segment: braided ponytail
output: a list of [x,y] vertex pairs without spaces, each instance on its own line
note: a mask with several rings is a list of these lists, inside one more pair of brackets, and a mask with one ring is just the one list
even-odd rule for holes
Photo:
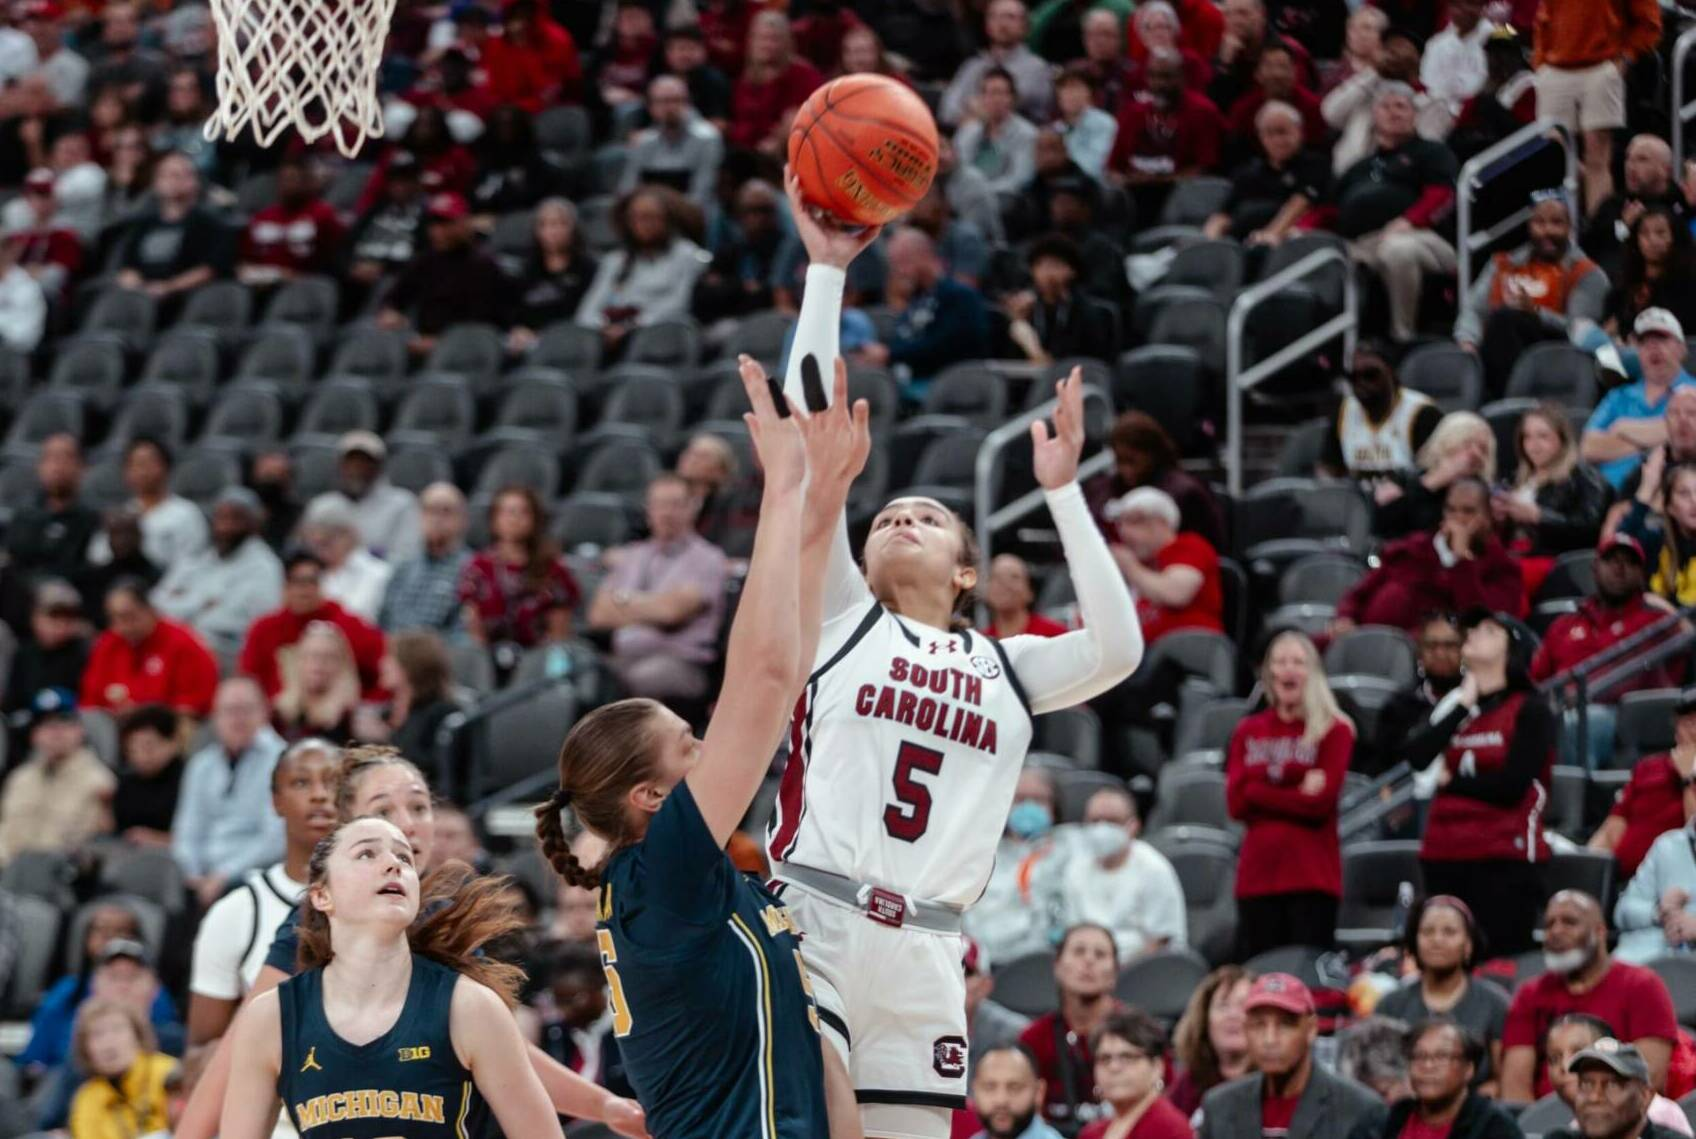
[[563,743],[558,763],[560,787],[547,801],[536,808],[536,834],[543,857],[568,884],[592,889],[598,886],[600,866],[587,867],[573,854],[561,813],[569,806],[583,828],[606,841],[609,854],[628,842],[628,799],[631,789],[657,777],[657,753],[652,727],[663,706],[648,699],[627,699],[595,709],[576,723]]
[[550,799],[536,807],[536,832],[542,856],[554,870],[568,885],[594,890],[599,884],[598,868],[585,867],[572,850],[563,822],[563,813],[570,804],[571,794],[562,788],[554,793]]

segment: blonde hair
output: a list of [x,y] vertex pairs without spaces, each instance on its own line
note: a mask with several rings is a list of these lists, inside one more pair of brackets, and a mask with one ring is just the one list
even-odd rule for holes
[[1328,683],[1320,655],[1312,640],[1297,630],[1286,630],[1275,635],[1266,647],[1259,678],[1263,689],[1269,693],[1271,689],[1271,659],[1276,650],[1283,642],[1293,642],[1301,648],[1307,661],[1308,673],[1303,695],[1304,744],[1317,746],[1338,722],[1354,728],[1352,721],[1341,709]]
[[[275,703],[276,712],[285,723],[305,721],[314,726],[325,727],[333,726],[359,703],[361,688],[352,649],[346,637],[338,627],[327,621],[314,621],[308,625],[297,642],[281,655],[282,688]],[[319,640],[334,645],[340,660],[339,674],[324,695],[314,698],[304,691],[301,677],[303,657],[308,641]]]
[[91,1076],[96,1075],[87,1052],[87,1039],[96,1020],[109,1015],[120,1016],[128,1022],[136,1038],[138,1056],[158,1051],[157,1039],[152,1026],[147,1017],[139,1010],[126,1003],[108,998],[92,998],[85,1001],[78,1010],[74,1022],[71,1043],[71,1057],[81,1071]]
[[[1516,484],[1541,486],[1563,481],[1570,477],[1579,460],[1578,442],[1571,421],[1561,406],[1551,402],[1544,402],[1524,413],[1515,432],[1515,448],[1518,460]],[[1525,452],[1522,441],[1525,422],[1534,416],[1545,421],[1561,442],[1561,451],[1545,473],[1540,473],[1535,470]]]
[[1442,459],[1456,450],[1469,438],[1475,434],[1482,434],[1486,442],[1486,456],[1484,468],[1477,475],[1487,483],[1494,481],[1497,468],[1497,448],[1495,434],[1489,423],[1476,413],[1465,411],[1457,411],[1444,415],[1415,458],[1421,471],[1428,471],[1437,465]]

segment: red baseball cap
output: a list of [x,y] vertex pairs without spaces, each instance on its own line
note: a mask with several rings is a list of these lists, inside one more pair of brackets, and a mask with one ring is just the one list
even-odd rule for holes
[[55,186],[55,175],[51,169],[44,167],[39,167],[30,171],[24,181],[24,189],[28,192],[51,194]]
[[457,192],[447,191],[435,195],[429,199],[426,212],[430,219],[451,221],[463,219],[469,215],[469,207],[464,197]]
[[1253,983],[1244,1006],[1245,1013],[1260,1008],[1275,1008],[1297,1016],[1313,1015],[1316,1010],[1311,993],[1302,981],[1288,973],[1271,973],[1260,977]]
[[1640,563],[1647,564],[1646,554],[1640,542],[1631,535],[1617,531],[1610,537],[1604,540],[1598,545],[1596,553],[1598,558],[1618,549],[1624,549],[1634,554]]
[[60,21],[63,17],[63,11],[61,5],[53,0],[25,0],[18,8],[18,15],[24,19],[36,19],[48,21]]

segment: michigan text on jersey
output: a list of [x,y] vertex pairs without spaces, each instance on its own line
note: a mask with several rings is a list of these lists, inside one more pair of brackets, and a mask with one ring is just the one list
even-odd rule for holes
[[362,1089],[317,1096],[294,1106],[299,1129],[304,1132],[322,1124],[369,1118],[396,1119],[440,1124],[445,1123],[445,1102],[443,1096],[386,1090]]

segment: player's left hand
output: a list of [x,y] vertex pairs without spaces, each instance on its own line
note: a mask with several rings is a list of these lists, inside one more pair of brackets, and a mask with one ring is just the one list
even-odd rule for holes
[[615,1097],[608,1098],[602,1121],[615,1133],[628,1139],[650,1139],[645,1123],[645,1113],[642,1107],[634,1100]]
[[768,488],[782,490],[798,489],[806,475],[806,452],[796,416],[802,413],[789,405],[780,387],[770,381],[763,366],[745,353],[740,357],[739,372],[753,411],[744,415]]
[[1056,383],[1058,404],[1054,413],[1054,435],[1050,437],[1046,423],[1040,418],[1031,424],[1033,444],[1035,476],[1044,489],[1059,489],[1075,480],[1085,436],[1081,367],[1075,367],[1065,379]]

